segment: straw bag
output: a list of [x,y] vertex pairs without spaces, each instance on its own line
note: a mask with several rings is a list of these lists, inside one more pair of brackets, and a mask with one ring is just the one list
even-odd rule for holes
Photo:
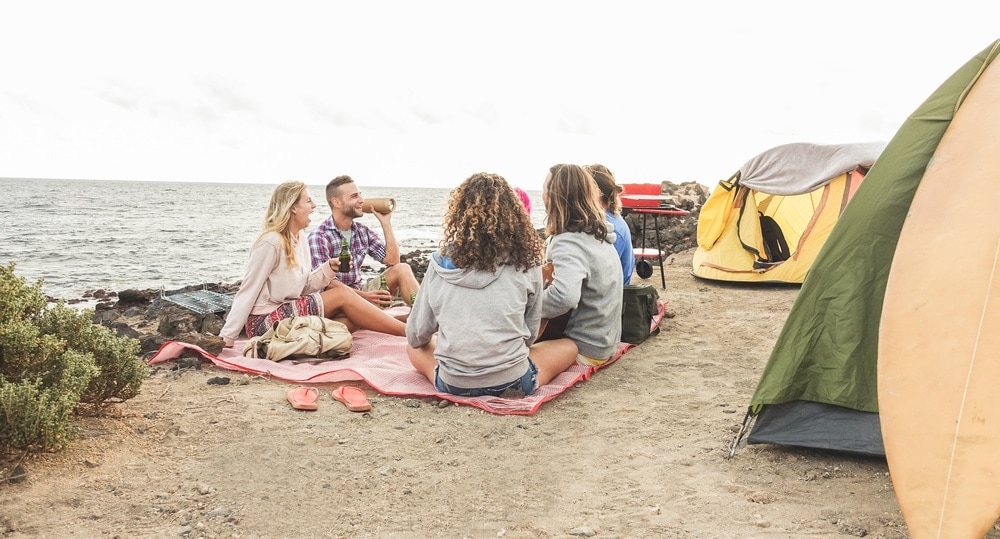
[[250,339],[244,347],[243,356],[266,359],[274,361],[302,357],[315,357],[329,359],[342,359],[348,356],[353,343],[351,334],[346,326],[342,323],[318,316],[310,315],[283,319],[275,323],[265,334]]

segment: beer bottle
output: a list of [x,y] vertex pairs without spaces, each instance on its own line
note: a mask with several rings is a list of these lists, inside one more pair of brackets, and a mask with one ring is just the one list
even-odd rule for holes
[[339,256],[340,273],[346,273],[350,272],[351,262],[351,256],[348,243],[346,238],[342,238],[341,250]]
[[[379,278],[379,290],[390,291],[386,280],[385,273],[382,273]],[[391,301],[389,304],[382,305],[383,310],[387,308],[391,305]]]

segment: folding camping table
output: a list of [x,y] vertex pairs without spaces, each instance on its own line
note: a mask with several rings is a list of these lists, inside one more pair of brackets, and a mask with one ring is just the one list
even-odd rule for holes
[[[630,213],[642,215],[641,241],[639,249],[633,249],[634,256],[638,259],[656,259],[660,270],[662,288],[666,289],[663,262],[665,255],[662,249],[659,232],[658,216],[679,216],[688,215],[688,211],[677,208],[672,205],[665,205],[666,200],[672,200],[672,197],[656,194],[630,193],[626,184],[625,191],[620,195],[623,207],[622,212],[624,216]],[[654,229],[656,233],[656,248],[646,248],[646,235],[647,219],[648,215],[653,215]],[[660,186],[656,185],[657,191]]]

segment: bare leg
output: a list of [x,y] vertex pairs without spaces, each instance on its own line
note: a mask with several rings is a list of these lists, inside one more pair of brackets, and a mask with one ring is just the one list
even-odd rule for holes
[[344,285],[329,288],[321,293],[324,303],[324,316],[333,319],[341,319],[346,317],[351,324],[348,324],[349,329],[352,325],[365,329],[400,336],[405,336],[405,323],[389,315],[360,296],[352,289]]
[[348,318],[345,315],[341,314],[339,316],[335,315],[331,319],[335,321],[343,323],[348,329],[352,333],[362,328],[355,324]]
[[420,372],[433,384],[435,381],[435,369],[437,366],[437,361],[434,355],[434,351],[436,347],[436,336],[434,336],[429,343],[419,348],[414,348],[407,345],[407,354],[414,367]]
[[529,350],[529,356],[538,369],[537,382],[539,387],[548,383],[554,378],[575,363],[578,351],[576,344],[572,340],[565,338],[534,343]]
[[406,263],[400,263],[388,267],[385,272],[387,285],[394,294],[398,293],[405,303],[412,306],[410,301],[411,295],[418,293],[419,285],[410,266]]

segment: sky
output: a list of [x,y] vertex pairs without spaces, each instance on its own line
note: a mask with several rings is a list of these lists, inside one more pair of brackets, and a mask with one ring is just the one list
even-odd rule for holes
[[622,183],[695,181],[711,187],[767,148],[794,142],[826,144],[889,141],[909,114],[960,66],[1000,37],[994,9],[982,0],[953,0],[941,3],[856,0],[830,2],[721,0],[697,2],[615,1],[294,1],[34,1],[0,3],[0,177],[266,183],[297,179],[316,185],[344,173],[369,186],[452,187],[477,171],[495,172],[526,189],[539,189],[550,164],[606,164]]

